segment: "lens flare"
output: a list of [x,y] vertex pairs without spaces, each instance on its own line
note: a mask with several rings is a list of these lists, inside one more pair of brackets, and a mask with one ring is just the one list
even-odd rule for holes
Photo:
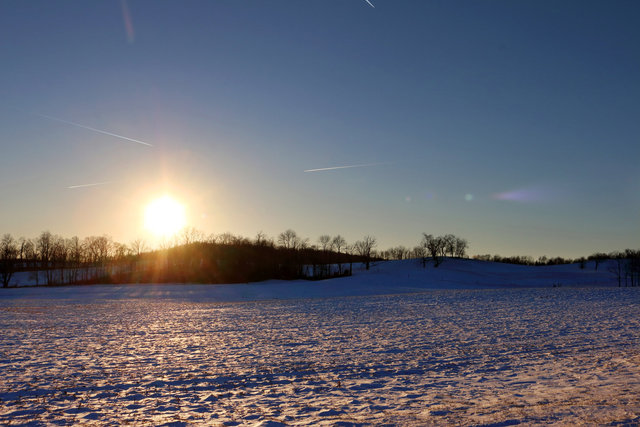
[[549,193],[539,188],[523,188],[494,194],[493,197],[495,200],[510,201],[522,203],[532,203],[541,202],[549,198]]
[[124,24],[128,42],[131,44],[135,41],[135,34],[134,30],[131,16],[128,5],[127,0],[121,0],[121,4]]

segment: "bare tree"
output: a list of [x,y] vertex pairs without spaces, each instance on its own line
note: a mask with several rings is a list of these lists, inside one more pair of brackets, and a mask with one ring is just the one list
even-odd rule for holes
[[7,288],[15,270],[17,257],[19,252],[17,244],[13,237],[8,233],[3,235],[2,239],[0,241],[0,278],[2,281],[2,287]]
[[367,235],[361,241],[357,241],[354,246],[355,251],[362,257],[365,258],[366,271],[370,269],[370,263],[373,250],[377,243],[376,238],[371,236]]
[[183,245],[187,245],[204,240],[204,233],[198,230],[194,227],[185,227],[180,231],[181,242]]
[[462,238],[456,237],[455,240],[455,250],[454,255],[457,257],[462,258],[466,256],[466,251],[468,247],[468,242],[467,240]]
[[17,256],[21,263],[23,267],[24,267],[26,263],[25,258],[25,248],[27,241],[24,237],[20,237],[17,242],[18,251],[18,255]]
[[254,241],[257,246],[261,246],[263,247],[267,246],[272,247],[274,246],[273,240],[267,236],[264,232],[260,231],[256,234],[255,240]]
[[401,245],[389,249],[387,252],[389,253],[389,257],[392,259],[400,260],[405,259],[409,252],[406,247],[405,247]]
[[27,268],[31,270],[30,274],[35,280],[37,286],[39,283],[39,275],[37,255],[36,248],[34,241],[30,239],[26,239],[24,243],[23,250],[23,258]]
[[66,243],[67,248],[68,258],[71,264],[71,275],[70,273],[69,281],[73,283],[78,283],[78,278],[79,270],[81,265],[83,254],[83,248],[82,244],[80,240],[77,236],[73,236],[73,237],[67,240]]
[[[332,249],[334,250],[340,255],[344,249],[345,249],[347,244],[345,239],[340,235],[339,234],[332,238],[331,245]],[[340,256],[338,259],[338,274],[342,274],[342,264],[340,261]]]
[[95,275],[98,277],[106,274],[105,265],[112,249],[112,241],[110,237],[106,236],[89,236],[84,239],[84,243],[87,253],[88,261],[94,265],[95,269]]
[[31,262],[35,269],[36,255],[35,246],[34,242],[30,239],[26,239],[21,246],[22,254],[22,258],[27,264]]
[[133,255],[138,256],[139,256],[148,249],[147,248],[145,241],[142,239],[136,239],[129,244],[130,249]]
[[[65,283],[65,274],[64,274],[68,256],[67,247],[64,238],[58,235],[54,235],[52,239],[52,253],[51,258],[52,262],[51,279],[48,279],[49,283],[54,282],[60,284]],[[55,278],[55,268],[58,272],[58,279]]]
[[53,235],[48,231],[44,231],[39,236],[36,241],[36,247],[37,255],[41,263],[41,267],[45,269],[49,267],[49,262],[51,257],[52,247],[52,241]]
[[600,252],[598,253],[593,254],[587,258],[589,259],[587,260],[593,260],[594,262],[594,270],[598,270],[599,264],[609,258],[609,257],[610,256],[605,253]]
[[345,253],[349,255],[349,275],[353,275],[353,256],[356,252],[355,248],[355,244],[349,244],[345,246]]
[[322,235],[318,238],[318,242],[322,251],[326,253],[330,248],[331,246],[331,237],[328,235]]
[[427,252],[425,247],[421,245],[418,245],[413,248],[411,252],[412,257],[420,259],[420,260],[422,264],[423,268],[426,267],[426,258]]
[[[331,267],[329,263],[329,251],[331,248],[331,236],[327,235],[321,235],[318,239],[319,247],[323,253],[323,259],[322,264],[320,269],[322,275],[326,277],[330,275],[331,271]],[[315,267],[314,265],[314,271]],[[315,271],[314,272],[315,277]]]
[[622,284],[622,279],[625,268],[626,260],[623,255],[623,254],[617,251],[609,253],[609,257],[614,261],[608,266],[608,271],[612,273],[616,276],[619,288]]
[[431,234],[423,233],[422,244],[430,255],[434,263],[434,267],[438,267],[441,263],[444,249],[445,245],[442,237],[435,237]]
[[278,235],[278,243],[282,248],[287,249],[291,249],[298,250],[306,248],[308,245],[308,239],[303,239],[297,235],[296,231],[289,229]]
[[117,242],[113,242],[112,244],[112,248],[113,256],[116,261],[121,261],[123,260],[131,253],[129,248],[127,245]]
[[346,241],[342,236],[338,234],[333,238],[331,243],[332,245],[332,249],[336,251],[337,253],[341,253],[343,251],[346,246]]
[[625,252],[627,258],[626,273],[626,277],[630,279],[632,287],[640,285],[640,250],[634,250],[626,249]]
[[223,245],[230,245],[234,244],[237,240],[236,236],[229,232],[227,232],[220,234],[217,238],[217,243]]
[[40,264],[40,268],[45,270],[47,284],[51,284],[52,280],[51,267],[51,262],[53,254],[53,242],[54,238],[52,234],[48,231],[44,231],[39,236],[36,241],[36,248],[38,257]]
[[451,257],[453,257],[455,253],[456,245],[456,237],[452,234],[447,234],[441,237],[443,244],[442,250],[443,256],[448,254]]

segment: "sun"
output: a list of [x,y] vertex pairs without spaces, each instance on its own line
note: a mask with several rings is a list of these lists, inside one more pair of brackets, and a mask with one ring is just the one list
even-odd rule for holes
[[144,220],[145,228],[158,237],[170,237],[176,233],[186,225],[184,205],[167,195],[165,195],[150,202],[145,209]]

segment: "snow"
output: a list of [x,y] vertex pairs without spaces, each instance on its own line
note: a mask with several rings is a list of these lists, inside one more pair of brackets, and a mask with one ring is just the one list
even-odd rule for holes
[[535,268],[470,261],[448,261],[436,270],[405,262],[381,263],[347,278],[316,282],[269,282],[245,285],[149,285],[11,288],[0,291],[0,424],[102,424],[309,425],[399,425],[634,424],[640,423],[640,288],[616,288],[610,273],[565,266]]
[[[604,263],[596,270],[590,265],[583,270],[576,264],[549,266],[528,266],[505,264],[464,259],[448,259],[436,269],[429,263],[425,269],[418,260],[391,261],[373,263],[368,272],[361,264],[354,265],[354,274],[349,277],[320,281],[299,280],[295,281],[270,281],[248,284],[216,285],[212,286],[175,284],[146,285],[110,285],[87,287],[60,287],[46,291],[46,298],[82,300],[85,296],[90,299],[165,298],[193,301],[234,301],[339,296],[374,295],[396,293],[419,292],[428,289],[470,289],[516,287],[551,287],[555,285],[570,286],[617,286],[617,280]],[[42,292],[41,287],[34,289],[21,289],[6,293],[10,299],[24,297],[37,298]],[[11,285],[30,286],[35,285],[31,273],[19,273]]]

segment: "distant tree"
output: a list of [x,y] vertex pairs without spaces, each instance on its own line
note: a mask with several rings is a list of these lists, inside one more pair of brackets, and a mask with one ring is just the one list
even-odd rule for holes
[[31,270],[31,273],[35,279],[37,285],[39,284],[39,280],[38,265],[36,247],[34,241],[30,239],[26,239],[24,243],[23,250],[23,258],[27,268]]
[[[27,262],[27,263],[31,262],[35,262],[36,254],[35,246],[34,242],[30,239],[25,239],[21,246],[21,251],[22,253],[21,258]],[[35,269],[35,264],[33,266]]]
[[139,256],[148,249],[145,242],[143,239],[134,239],[129,245],[130,250],[132,254],[136,256]]
[[[321,235],[318,239],[319,248],[322,252],[322,263],[320,270],[322,275],[326,277],[330,275],[331,271],[331,268],[329,260],[329,252],[331,249],[331,235]],[[314,277],[316,274],[314,270]]]
[[273,241],[272,239],[268,238],[266,234],[261,231],[259,231],[256,235],[255,240],[254,238],[255,245],[259,246],[260,247],[265,247],[267,246],[272,247],[274,246]]
[[198,230],[194,227],[184,227],[180,233],[180,238],[181,244],[186,245],[204,240],[204,233]]
[[607,259],[610,256],[605,253],[600,252],[592,254],[588,258],[588,260],[590,260],[594,261],[594,270],[598,270],[598,265]]
[[291,249],[295,248],[296,243],[295,242],[298,238],[297,234],[293,229],[288,229],[279,234],[277,240],[279,246],[285,249]]
[[586,259],[583,257],[581,257],[575,260],[575,261],[579,263],[579,268],[581,269],[585,269],[586,265]]
[[4,234],[0,242],[0,277],[3,288],[7,288],[15,270],[17,257],[19,252],[17,243],[10,234]]
[[327,235],[321,235],[318,239],[319,246],[322,251],[326,252],[330,249],[331,245],[331,236]]
[[371,260],[372,252],[377,243],[376,238],[371,236],[367,235],[361,241],[357,241],[354,246],[355,251],[362,257],[365,259],[366,270],[370,270],[370,264]]
[[[65,274],[64,274],[68,256],[67,246],[64,238],[58,235],[52,236],[52,250],[51,254],[52,268],[46,272],[51,275],[48,279],[48,283],[53,283],[53,282],[61,284],[65,283]],[[58,272],[56,280],[55,276],[56,270]]]
[[110,237],[106,236],[90,236],[85,238],[86,246],[92,263],[104,263],[108,259],[110,252],[112,248],[112,241]]
[[78,279],[79,269],[80,269],[83,256],[83,248],[82,244],[80,240],[77,236],[74,236],[66,241],[67,251],[69,260],[72,268],[69,280],[72,283],[77,283]]
[[625,253],[627,260],[625,273],[627,278],[629,278],[632,286],[640,286],[640,250],[635,250],[626,249]]
[[466,256],[466,251],[468,247],[468,242],[466,239],[457,237],[455,239],[455,253],[454,253],[456,257],[463,258]]
[[112,251],[114,260],[117,262],[123,261],[127,256],[131,253],[129,248],[127,245],[117,242],[113,242],[112,245]]
[[434,267],[438,267],[441,263],[444,250],[445,244],[444,240],[440,237],[435,237],[431,234],[423,233],[422,244],[431,257],[434,263]]
[[345,250],[347,244],[345,239],[340,235],[339,234],[335,236],[334,236],[331,242],[331,245],[332,249],[338,253],[338,274],[342,275],[342,263],[340,258],[340,254]]
[[217,236],[217,242],[218,244],[227,245],[231,245],[236,241],[236,237],[231,233],[230,232],[226,232]]
[[446,255],[452,257],[455,255],[456,247],[456,237],[452,234],[447,234],[441,237],[442,241],[442,252],[443,256]]
[[348,274],[351,275],[353,274],[353,257],[356,251],[355,248],[355,244],[349,244],[345,246],[345,253],[349,255],[349,270]]
[[426,257],[427,253],[425,247],[421,245],[418,245],[413,248],[411,252],[411,256],[414,258],[420,259],[420,260],[422,264],[423,268],[426,267]]
[[47,284],[51,284],[52,280],[51,265],[53,253],[54,236],[48,231],[43,231],[39,236],[36,241],[36,248],[37,254],[39,261],[40,268],[45,270]]
[[94,278],[99,278],[108,275],[105,269],[106,263],[111,253],[113,245],[112,244],[112,239],[108,236],[89,236],[84,239],[84,245],[86,249],[88,261],[94,265]]
[[400,246],[393,247],[388,250],[388,254],[391,259],[401,260],[405,258],[408,254],[409,252],[405,246],[399,245]]
[[278,235],[278,243],[281,247],[285,249],[289,249],[298,250],[306,248],[308,245],[308,239],[303,239],[297,235],[296,231],[289,229]]
[[618,287],[622,287],[622,282],[623,274],[625,270],[626,266],[626,261],[627,261],[622,253],[617,251],[609,253],[609,258],[611,258],[613,262],[608,266],[608,271],[612,273],[617,277]]
[[21,261],[21,266],[25,266],[26,264],[25,252],[25,248],[27,241],[24,237],[20,237],[17,242],[18,252],[17,258]]
[[333,238],[331,243],[332,245],[332,249],[336,251],[337,253],[341,253],[345,248],[347,244],[345,239],[340,235],[339,234],[334,237]]
[[43,231],[39,236],[36,241],[36,247],[37,255],[41,263],[41,267],[48,268],[48,264],[51,258],[52,248],[52,242],[53,238],[52,234],[48,231]]

